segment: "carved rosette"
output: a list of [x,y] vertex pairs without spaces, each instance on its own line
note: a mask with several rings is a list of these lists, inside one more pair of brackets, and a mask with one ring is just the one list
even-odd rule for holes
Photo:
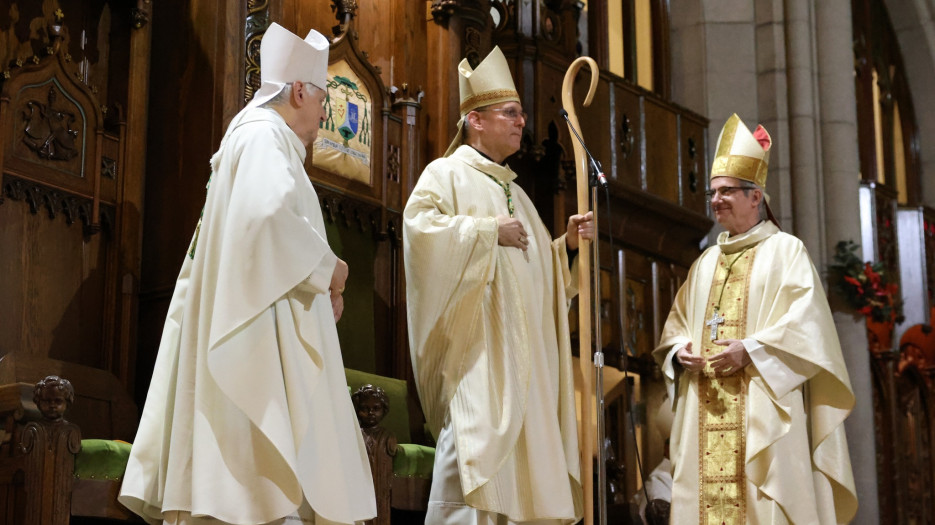
[[260,49],[262,38],[269,26],[269,0],[247,0],[247,14],[245,26],[245,75],[244,102],[249,102],[261,85],[261,74]]

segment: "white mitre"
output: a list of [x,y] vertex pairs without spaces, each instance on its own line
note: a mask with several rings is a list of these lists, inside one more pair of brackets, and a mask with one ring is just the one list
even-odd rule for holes
[[326,91],[327,79],[328,57],[330,46],[328,39],[312,28],[304,40],[275,22],[266,31],[261,41],[260,58],[262,84],[247,107],[256,107],[274,98],[286,85],[296,81],[311,84]]

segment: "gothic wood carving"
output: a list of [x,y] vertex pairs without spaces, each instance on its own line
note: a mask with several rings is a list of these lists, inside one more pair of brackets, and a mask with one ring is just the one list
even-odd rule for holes
[[486,23],[489,16],[489,1],[479,0],[432,0],[431,13],[435,22],[441,25],[447,25],[450,19],[454,16],[458,16],[469,20],[474,24],[486,27]]
[[132,27],[135,29],[140,29],[147,25],[151,19],[150,8],[150,0],[138,0],[136,6],[131,9],[130,14],[131,12]]
[[93,200],[88,198],[80,197],[49,187],[37,182],[23,179],[7,174],[3,180],[3,195],[14,201],[23,201],[28,205],[31,213],[36,215],[42,207],[47,211],[49,218],[54,219],[60,214],[64,217],[67,224],[71,225],[77,220],[81,220],[85,235],[93,235],[102,230],[110,235],[114,222],[115,210],[113,206],[105,205],[100,206],[100,224],[95,224],[92,220]]
[[80,121],[70,107],[63,107],[58,101],[58,91],[53,84],[48,90],[47,103],[36,100],[26,100],[22,114],[24,130],[23,142],[41,159],[56,160],[70,160],[79,154],[76,143],[79,132],[72,127]]
[[324,188],[316,188],[319,198],[319,202],[325,219],[332,223],[348,228],[354,228],[362,233],[371,232],[375,239],[379,236],[381,228],[380,221],[380,210],[378,206],[372,205]]
[[244,102],[249,102],[260,87],[261,81],[260,47],[262,38],[269,26],[269,0],[247,0],[247,14],[245,28],[245,73]]
[[110,179],[115,180],[117,175],[117,161],[102,155],[101,162],[101,174],[102,176]]

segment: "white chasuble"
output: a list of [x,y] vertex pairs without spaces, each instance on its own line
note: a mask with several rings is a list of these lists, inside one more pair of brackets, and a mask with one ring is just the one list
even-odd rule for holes
[[[828,524],[848,522],[856,514],[857,500],[843,423],[855,403],[832,317],[821,283],[801,241],[778,230],[772,223],[762,222],[746,233],[730,237],[725,233],[697,259],[677,295],[654,355],[661,367],[676,405],[670,444],[673,473],[671,523],[775,523]],[[753,362],[728,380],[712,380],[709,373],[692,374],[674,367],[673,359],[676,349],[692,341],[693,352],[705,352],[707,358],[727,347],[712,346],[708,321],[719,301],[724,322],[718,326],[718,338],[743,340]],[[726,265],[739,256],[731,276],[725,284]],[[745,304],[740,311],[730,307],[724,301]],[[718,427],[720,417],[725,415],[724,426]],[[734,457],[735,451],[743,456],[739,462]]]
[[[490,161],[465,144],[450,156],[431,162],[423,172],[404,211],[404,242],[410,346],[417,388],[431,429],[435,436],[448,423],[453,431],[463,499],[471,507],[504,515],[514,522],[548,518],[571,523],[583,515],[572,368],[567,318],[569,297],[577,293],[569,267],[563,236],[553,241],[526,194],[513,181],[516,175],[510,168]],[[528,260],[518,248],[498,246],[498,215],[510,215],[504,187],[509,184],[515,214],[529,234]]]
[[123,504],[152,523],[184,517],[240,524],[264,524],[294,514],[306,504],[323,519],[347,524],[375,516],[375,499],[366,451],[348,392],[328,289],[336,258],[328,245],[318,199],[303,167],[306,150],[300,140],[273,109],[249,108],[236,115],[210,164],[213,172],[201,222],[181,270],[170,306],[144,410],[119,497]]

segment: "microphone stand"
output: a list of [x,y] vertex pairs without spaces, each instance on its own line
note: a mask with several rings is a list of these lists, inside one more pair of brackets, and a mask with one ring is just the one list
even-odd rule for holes
[[[593,281],[594,343],[593,362],[595,369],[595,401],[597,414],[598,458],[598,524],[607,525],[606,463],[605,456],[605,402],[603,381],[604,371],[604,354],[602,350],[601,299],[601,282],[599,236],[595,234],[595,239],[591,243],[594,266]],[[565,119],[578,141],[585,150],[589,159],[589,181],[595,233],[599,232],[598,211],[598,186],[608,192],[608,183],[601,169],[601,165],[591,154],[585,145],[583,140],[569,120],[567,112],[563,109],[559,112]]]

